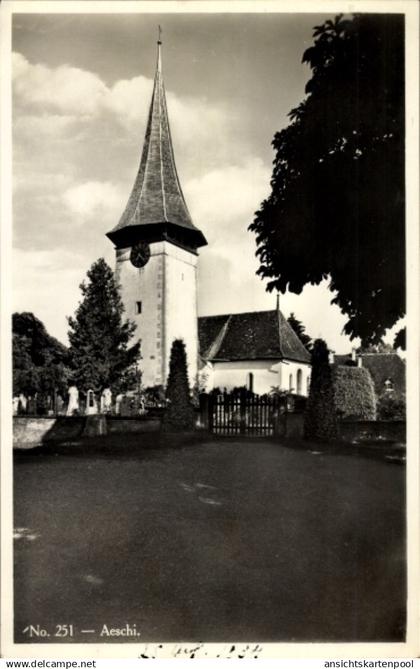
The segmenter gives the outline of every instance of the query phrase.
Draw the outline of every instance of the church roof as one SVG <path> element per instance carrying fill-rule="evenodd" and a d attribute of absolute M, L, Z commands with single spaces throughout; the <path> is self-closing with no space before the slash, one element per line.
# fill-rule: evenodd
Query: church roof
<path fill-rule="evenodd" d="M 159 39 L 157 63 L 152 97 L 140 165 L 128 202 L 118 224 L 107 236 L 115 243 L 128 238 L 127 234 L 135 230 L 126 230 L 143 226 L 159 226 L 160 229 L 177 226 L 195 248 L 207 244 L 204 235 L 194 226 L 183 195 L 176 168 L 169 124 L 162 71 L 161 50 L 161 43 Z"/>
<path fill-rule="evenodd" d="M 306 363 L 310 363 L 310 355 L 279 309 L 273 310 L 200 317 L 198 321 L 200 353 L 203 358 L 211 361 L 234 360 L 285 359 Z"/>

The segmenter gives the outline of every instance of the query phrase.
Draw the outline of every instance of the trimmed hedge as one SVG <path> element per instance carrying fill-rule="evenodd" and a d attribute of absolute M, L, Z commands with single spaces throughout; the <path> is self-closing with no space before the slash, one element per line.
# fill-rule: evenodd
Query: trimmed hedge
<path fill-rule="evenodd" d="M 334 392 L 334 399 L 337 415 L 341 419 L 372 420 L 376 420 L 376 395 L 373 380 L 368 369 L 361 367 L 357 367 L 341 366 L 339 365 L 334 367 L 332 377 Z"/>
<path fill-rule="evenodd" d="M 195 414 L 190 395 L 185 344 L 182 340 L 176 339 L 172 344 L 168 379 L 166 392 L 167 406 L 163 416 L 162 425 L 162 431 L 167 432 L 172 432 L 193 431 L 195 423 Z"/>

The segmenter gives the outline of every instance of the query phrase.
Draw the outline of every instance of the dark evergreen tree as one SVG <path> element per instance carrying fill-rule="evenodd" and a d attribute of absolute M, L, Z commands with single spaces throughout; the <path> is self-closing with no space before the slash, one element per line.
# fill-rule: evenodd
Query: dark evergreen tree
<path fill-rule="evenodd" d="M 13 391 L 15 395 L 22 393 L 27 396 L 33 396 L 37 393 L 52 396 L 55 391 L 65 395 L 67 387 L 68 372 L 67 359 L 68 352 L 66 347 L 53 337 L 49 335 L 43 323 L 30 312 L 14 313 L 12 319 L 13 343 Z"/>
<path fill-rule="evenodd" d="M 79 304 L 74 317 L 68 318 L 70 347 L 69 352 L 69 360 L 71 371 L 71 380 L 83 393 L 91 388 L 98 396 L 107 386 L 115 393 L 128 384 L 128 379 L 136 379 L 136 365 L 139 355 L 139 342 L 130 347 L 129 343 L 135 332 L 135 324 L 127 319 L 123 320 L 124 307 L 111 269 L 101 257 L 91 267 L 87 274 L 88 281 L 79 285 L 84 299 Z"/>
<path fill-rule="evenodd" d="M 31 356 L 31 343 L 28 337 L 16 334 L 13 334 L 13 346 L 12 350 L 13 356 L 13 394 L 18 396 L 21 392 L 26 396 L 33 396 L 39 390 L 40 384 L 40 368 L 35 365 Z"/>
<path fill-rule="evenodd" d="M 273 142 L 275 154 L 270 196 L 263 202 L 250 227 L 256 234 L 257 252 L 261 263 L 258 273 L 269 280 L 267 290 L 300 293 L 306 284 L 316 285 L 327 278 L 335 295 L 332 300 L 348 318 L 343 331 L 352 338 L 360 337 L 364 344 L 377 342 L 405 313 L 405 151 L 404 18 L 402 14 L 365 14 L 350 17 L 339 16 L 314 29 L 314 44 L 304 52 L 303 61 L 312 69 L 312 76 L 306 86 L 306 97 L 299 106 L 290 112 L 291 124 L 275 135 Z"/>
<path fill-rule="evenodd" d="M 306 333 L 304 324 L 296 318 L 293 312 L 292 312 L 287 320 L 296 334 L 299 338 L 302 343 L 310 353 L 312 349 L 312 340 L 310 336 Z"/>
<path fill-rule="evenodd" d="M 334 398 L 334 392 L 331 368 L 329 362 L 329 351 L 325 342 L 321 339 L 316 339 L 313 344 L 312 357 L 312 369 L 309 396 L 306 405 L 304 416 L 304 434 L 305 438 L 318 441 L 331 441 L 336 439 L 338 435 L 338 429 Z"/>
<path fill-rule="evenodd" d="M 162 429 L 167 432 L 190 431 L 194 429 L 195 419 L 194 409 L 191 398 L 188 377 L 186 353 L 185 345 L 183 340 L 177 339 L 172 343 L 168 379 L 166 391 L 167 407 L 165 411 L 162 423 Z"/>
<path fill-rule="evenodd" d="M 21 313 L 14 313 L 12 317 L 12 331 L 17 343 L 19 338 L 24 338 L 29 345 L 29 349 L 26 347 L 32 361 L 34 365 L 41 366 L 51 364 L 65 363 L 67 359 L 67 348 L 55 338 L 49 335 L 43 323 L 30 312 L 23 312 Z"/>

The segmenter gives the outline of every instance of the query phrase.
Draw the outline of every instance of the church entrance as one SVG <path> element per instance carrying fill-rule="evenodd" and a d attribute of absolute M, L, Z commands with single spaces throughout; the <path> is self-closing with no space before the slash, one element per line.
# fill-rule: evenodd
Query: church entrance
<path fill-rule="evenodd" d="M 202 422 L 212 434 L 223 436 L 258 436 L 265 437 L 286 434 L 286 423 L 287 403 L 285 397 L 274 395 L 257 396 L 245 391 L 238 394 L 230 393 L 202 395 L 200 404 L 201 408 Z"/>

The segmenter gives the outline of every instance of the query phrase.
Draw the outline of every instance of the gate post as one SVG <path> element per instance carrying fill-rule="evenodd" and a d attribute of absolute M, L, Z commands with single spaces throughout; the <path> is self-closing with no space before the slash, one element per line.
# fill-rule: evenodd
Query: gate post
<path fill-rule="evenodd" d="M 209 395 L 205 393 L 201 393 L 199 396 L 200 410 L 200 420 L 202 428 L 208 431 L 210 428 L 210 406 Z"/>
<path fill-rule="evenodd" d="M 245 434 L 246 430 L 246 391 L 241 389 L 240 394 L 240 433 L 241 435 Z"/>
<path fill-rule="evenodd" d="M 273 436 L 279 437 L 280 436 L 284 437 L 287 433 L 287 398 L 282 396 L 274 396 L 273 401 L 274 401 L 273 408 L 274 408 L 273 415 Z"/>

